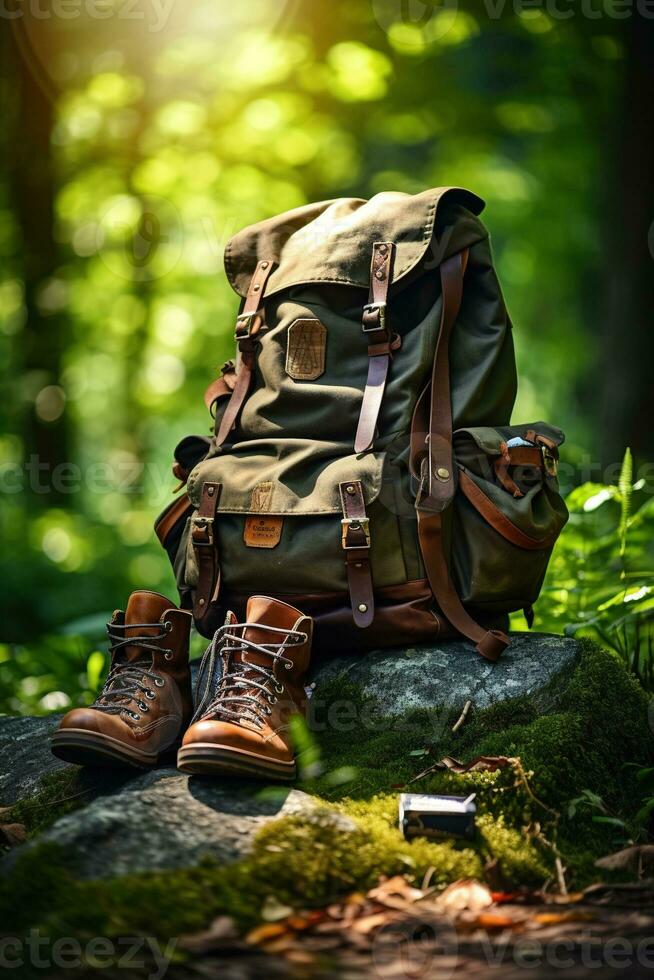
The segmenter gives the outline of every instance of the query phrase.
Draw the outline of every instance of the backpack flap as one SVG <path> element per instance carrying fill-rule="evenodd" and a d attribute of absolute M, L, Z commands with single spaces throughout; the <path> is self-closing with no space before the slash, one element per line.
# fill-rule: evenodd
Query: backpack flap
<path fill-rule="evenodd" d="M 401 549 L 396 516 L 379 502 L 386 454 L 342 455 L 343 447 L 331 445 L 320 461 L 315 459 L 315 445 L 310 440 L 287 448 L 280 458 L 272 457 L 270 442 L 263 440 L 235 446 L 230 453 L 203 460 L 189 477 L 188 491 L 193 507 L 185 540 L 185 560 L 179 589 L 192 590 L 194 611 L 199 631 L 209 634 L 218 613 L 214 610 L 222 586 L 228 593 L 251 594 L 260 591 L 295 597 L 291 600 L 301 605 L 303 596 L 321 593 L 350 594 L 353 622 L 362 629 L 371 624 L 374 615 L 373 564 L 376 536 L 381 565 L 386 566 L 389 542 L 398 560 L 384 572 L 391 583 L 400 575 Z M 215 488 L 207 501 L 207 487 Z"/>

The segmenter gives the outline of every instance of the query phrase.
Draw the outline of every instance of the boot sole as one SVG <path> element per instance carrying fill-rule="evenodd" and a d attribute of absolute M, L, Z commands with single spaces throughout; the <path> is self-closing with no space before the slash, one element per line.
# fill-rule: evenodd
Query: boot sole
<path fill-rule="evenodd" d="M 140 769 L 148 769 L 154 767 L 164 758 L 174 752 L 179 742 L 157 753 L 146 753 L 127 746 L 109 736 L 82 730 L 70 729 L 59 732 L 55 732 L 51 738 L 51 750 L 54 755 L 66 762 L 82 766 L 101 766 L 113 768 L 130 767 Z"/>
<path fill-rule="evenodd" d="M 269 760 L 252 753 L 228 747 L 198 743 L 180 748 L 177 757 L 177 767 L 184 772 L 200 775 L 214 775 L 223 774 L 260 777 L 290 782 L 296 778 L 297 770 L 295 761 L 286 763 Z"/>

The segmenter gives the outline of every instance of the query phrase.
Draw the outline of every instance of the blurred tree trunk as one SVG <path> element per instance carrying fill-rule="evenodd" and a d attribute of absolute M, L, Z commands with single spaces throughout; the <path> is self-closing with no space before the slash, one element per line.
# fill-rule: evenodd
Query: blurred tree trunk
<path fill-rule="evenodd" d="M 59 384 L 66 333 L 66 318 L 56 311 L 44 317 L 38 306 L 39 292 L 48 278 L 56 272 L 59 262 L 59 253 L 54 237 L 54 207 L 55 181 L 51 145 L 53 107 L 51 95 L 43 89 L 23 53 L 12 23 L 3 28 L 7 70 L 12 82 L 12 109 L 6 122 L 7 128 L 9 195 L 22 240 L 18 260 L 18 272 L 23 278 L 25 292 L 26 324 L 17 338 L 20 345 L 23 397 L 27 396 L 23 425 L 26 460 L 35 453 L 41 465 L 39 485 L 51 487 L 51 494 L 40 493 L 40 499 L 50 503 L 57 490 L 51 486 L 51 475 L 56 466 L 69 460 L 66 411 L 56 417 L 59 402 L 56 391 L 41 400 L 37 411 L 34 399 L 45 387 Z M 47 472 L 41 467 L 47 463 Z"/>
<path fill-rule="evenodd" d="M 601 424 L 599 439 L 603 465 L 620 460 L 626 446 L 630 446 L 638 460 L 654 460 L 654 386 L 651 379 L 654 366 L 654 21 L 634 14 L 627 23 L 626 59 L 623 90 L 616 130 L 617 143 L 613 166 L 607 169 L 611 184 L 606 190 L 609 250 L 605 269 L 607 290 L 600 375 L 597 379 L 597 390 L 603 399 L 598 415 Z"/>

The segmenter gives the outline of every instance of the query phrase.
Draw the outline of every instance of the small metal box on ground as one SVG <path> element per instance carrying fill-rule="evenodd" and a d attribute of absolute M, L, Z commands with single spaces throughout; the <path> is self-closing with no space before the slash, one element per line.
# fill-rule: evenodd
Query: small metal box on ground
<path fill-rule="evenodd" d="M 411 794 L 400 794 L 399 807 L 399 826 L 406 839 L 417 837 L 433 838 L 437 839 L 454 836 L 469 839 L 473 838 L 475 831 L 476 806 L 474 802 L 475 793 L 467 797 Z"/>

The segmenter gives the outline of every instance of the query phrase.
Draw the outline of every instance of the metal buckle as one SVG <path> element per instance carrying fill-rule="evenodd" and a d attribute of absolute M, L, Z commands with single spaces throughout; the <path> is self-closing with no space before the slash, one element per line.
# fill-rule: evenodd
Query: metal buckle
<path fill-rule="evenodd" d="M 192 519 L 193 531 L 197 530 L 202 532 L 206 532 L 207 537 L 205 541 L 196 541 L 192 533 L 193 543 L 197 545 L 213 545 L 214 541 L 214 532 L 213 528 L 214 522 L 214 518 L 210 517 L 201 517 L 197 516 Z"/>
<path fill-rule="evenodd" d="M 362 547 L 371 547 L 371 540 L 368 517 L 360 518 L 344 518 L 341 520 L 342 530 L 342 546 L 344 550 L 350 550 Z M 359 530 L 363 531 L 366 543 L 365 546 L 360 544 L 348 544 L 347 541 L 349 530 Z"/>
<path fill-rule="evenodd" d="M 252 313 L 243 313 L 237 316 L 234 338 L 237 341 L 249 339 L 251 335 L 252 322 L 259 316 L 258 312 L 254 312 Z"/>
<path fill-rule="evenodd" d="M 363 321 L 362 324 L 362 331 L 365 333 L 375 332 L 379 330 L 386 330 L 386 317 L 387 303 L 384 301 L 375 303 L 375 302 L 366 304 L 363 309 L 363 314 L 379 312 L 379 324 L 368 328 Z"/>
<path fill-rule="evenodd" d="M 556 456 L 547 446 L 541 444 L 541 452 L 543 460 L 544 469 L 548 476 L 552 477 L 556 477 L 558 473 L 558 460 Z"/>

